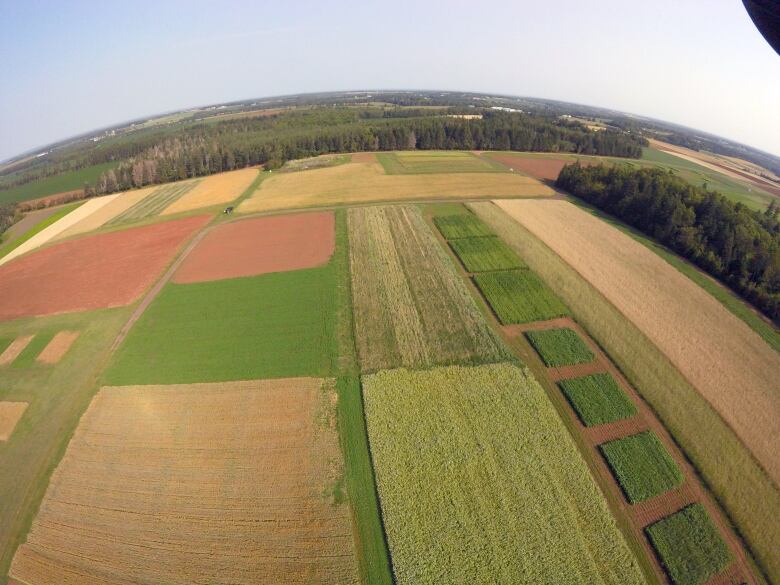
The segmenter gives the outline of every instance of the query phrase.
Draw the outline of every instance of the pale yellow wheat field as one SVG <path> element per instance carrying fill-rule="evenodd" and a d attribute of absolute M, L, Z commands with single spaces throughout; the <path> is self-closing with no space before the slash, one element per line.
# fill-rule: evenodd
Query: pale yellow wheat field
<path fill-rule="evenodd" d="M 214 205 L 230 203 L 242 194 L 257 177 L 259 170 L 254 168 L 250 168 L 217 174 L 206 177 L 195 187 L 165 209 L 160 215 L 167 215 L 197 209 Z"/>
<path fill-rule="evenodd" d="M 402 175 L 386 175 L 381 165 L 376 162 L 352 162 L 341 165 L 293 173 L 280 173 L 267 178 L 256 192 L 239 206 L 239 212 L 250 212 L 362 202 L 438 199 L 515 197 L 543 197 L 553 195 L 554 191 L 536 180 L 526 176 L 510 173 L 465 173 Z"/>
<path fill-rule="evenodd" d="M 102 207 L 60 234 L 57 239 L 64 238 L 96 230 L 102 226 L 151 194 L 159 185 L 155 185 L 146 188 L 125 192 L 109 196 L 111 199 Z"/>
<path fill-rule="evenodd" d="M 50 484 L 27 539 L 15 555 L 9 575 L 26 584 L 110 584 L 164 583 L 168 585 L 202 583 L 265 583 L 348 584 L 358 582 L 349 505 L 333 500 L 333 486 L 343 472 L 335 420 L 335 391 L 332 382 L 309 378 L 187 385 L 108 387 L 98 393 L 86 411 Z"/>
<path fill-rule="evenodd" d="M 669 359 L 732 428 L 776 483 L 780 483 L 780 458 L 777 454 L 777 446 L 780 442 L 780 386 L 777 375 L 780 370 L 780 356 L 743 322 L 728 311 L 715 299 L 654 253 L 615 228 L 566 201 L 505 201 L 495 203 L 543 241 L 586 279 L 636 325 Z"/>

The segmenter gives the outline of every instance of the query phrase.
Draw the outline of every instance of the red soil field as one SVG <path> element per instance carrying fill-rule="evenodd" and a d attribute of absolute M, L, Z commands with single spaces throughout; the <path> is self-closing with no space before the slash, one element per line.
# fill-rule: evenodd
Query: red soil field
<path fill-rule="evenodd" d="M 546 180 L 555 181 L 561 169 L 567 164 L 574 161 L 562 158 L 544 158 L 515 156 L 511 155 L 492 154 L 491 158 L 509 167 L 522 172 L 530 176 L 539 180 Z"/>
<path fill-rule="evenodd" d="M 196 216 L 173 221 L 83 238 L 58 244 L 16 259 L 0 267 L 0 321 L 29 316 L 37 316 L 127 305 L 139 297 L 171 260 L 175 252 L 185 240 L 209 221 L 211 216 Z"/>
<path fill-rule="evenodd" d="M 313 267 L 327 263 L 335 247 L 335 223 L 333 212 L 315 212 L 289 215 L 271 216 L 223 224 L 211 230 L 186 258 L 172 280 L 178 283 L 191 283 L 257 275 L 265 273 L 287 271 Z"/>

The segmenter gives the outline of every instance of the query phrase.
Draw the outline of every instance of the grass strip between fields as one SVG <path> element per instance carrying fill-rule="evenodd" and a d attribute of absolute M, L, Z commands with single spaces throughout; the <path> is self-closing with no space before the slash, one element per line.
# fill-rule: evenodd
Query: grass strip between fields
<path fill-rule="evenodd" d="M 83 201 L 74 203 L 63 206 L 61 210 L 51 215 L 33 227 L 28 231 L 16 239 L 8 242 L 4 245 L 0 247 L 0 259 L 33 237 L 71 212 L 84 203 Z"/>
<path fill-rule="evenodd" d="M 707 512 L 701 504 L 694 504 L 646 528 L 646 532 L 662 563 L 675 585 L 700 585 L 727 567 L 731 561 L 731 555 L 727 547 L 720 537 Z"/>
<path fill-rule="evenodd" d="M 561 328 L 526 332 L 524 333 L 547 367 L 555 367 L 588 363 L 594 360 L 595 356 L 577 333 L 570 328 Z"/>
<path fill-rule="evenodd" d="M 547 285 L 529 270 L 512 270 L 506 271 L 481 273 L 474 276 L 474 281 L 502 324 L 518 324 L 546 320 L 569 315 L 569 310 Z"/>
<path fill-rule="evenodd" d="M 561 380 L 558 384 L 562 391 L 582 422 L 586 426 L 595 426 L 629 418 L 637 414 L 636 407 L 626 394 L 619 386 L 612 375 L 608 373 L 599 373 L 583 377 L 565 380 Z"/>

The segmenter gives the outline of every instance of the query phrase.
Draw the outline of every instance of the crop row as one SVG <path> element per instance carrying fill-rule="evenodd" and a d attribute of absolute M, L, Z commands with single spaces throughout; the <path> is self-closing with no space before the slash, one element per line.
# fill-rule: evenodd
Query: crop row
<path fill-rule="evenodd" d="M 157 188 L 153 192 L 131 207 L 107 222 L 106 225 L 114 225 L 144 219 L 158 214 L 196 186 L 200 182 L 197 180 L 174 183 Z"/>

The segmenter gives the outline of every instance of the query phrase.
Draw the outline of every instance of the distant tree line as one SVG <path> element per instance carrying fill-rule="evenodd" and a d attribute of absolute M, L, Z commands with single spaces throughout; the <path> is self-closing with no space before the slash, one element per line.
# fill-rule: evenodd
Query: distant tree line
<path fill-rule="evenodd" d="M 404 117 L 398 117 L 398 111 L 378 108 L 313 108 L 259 118 L 240 118 L 217 122 L 205 121 L 164 138 L 103 175 L 89 193 L 101 194 L 221 172 L 261 164 L 274 168 L 286 161 L 328 153 L 420 149 L 461 149 L 565 152 L 639 158 L 646 140 L 638 136 L 614 131 L 593 132 L 577 124 L 556 119 L 498 112 L 485 112 L 482 119 L 451 118 L 423 110 L 414 110 Z M 117 154 L 108 148 L 103 150 L 102 156 Z"/>
<path fill-rule="evenodd" d="M 659 241 L 729 285 L 776 323 L 780 323 L 780 208 L 773 202 L 765 212 L 752 211 L 740 203 L 734 203 L 719 193 L 689 184 L 670 172 L 659 169 L 634 169 L 624 165 L 609 167 L 600 165 L 587 167 L 575 164 L 563 167 L 556 182 L 557 186 L 611 214 Z"/>
<path fill-rule="evenodd" d="M 0 204 L 0 236 L 17 221 L 18 217 L 15 204 L 11 203 L 7 203 L 5 204 Z"/>

